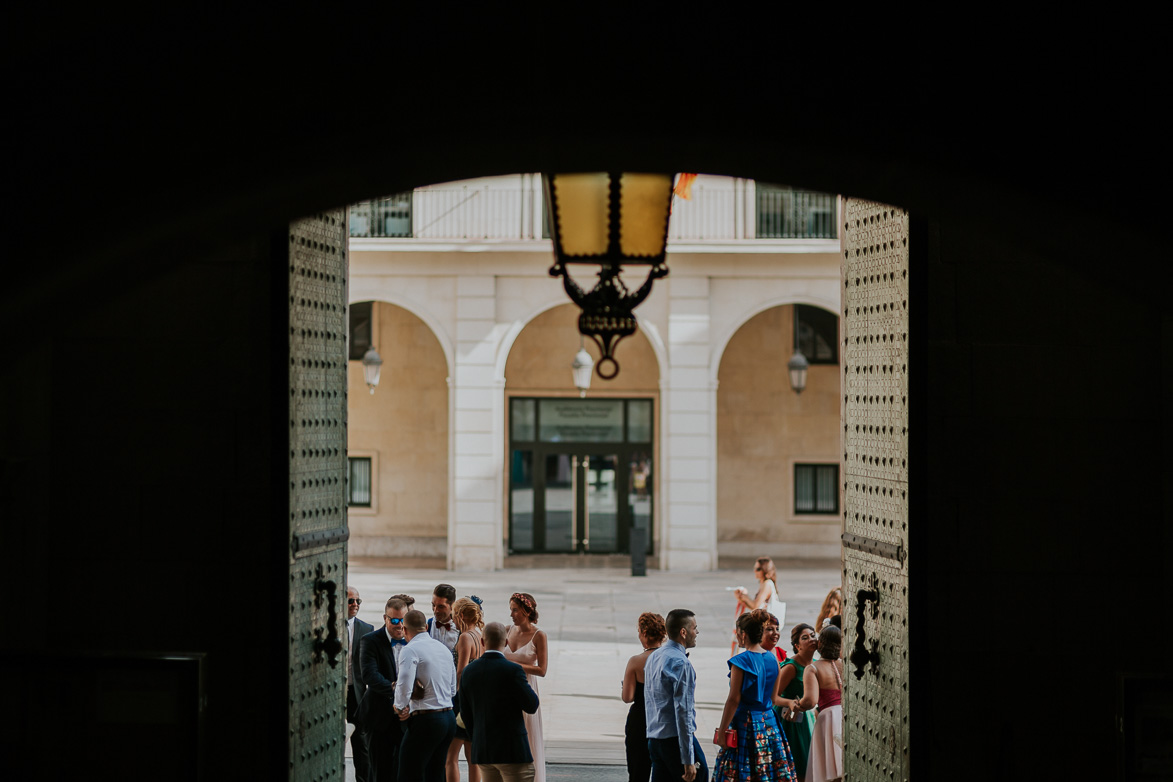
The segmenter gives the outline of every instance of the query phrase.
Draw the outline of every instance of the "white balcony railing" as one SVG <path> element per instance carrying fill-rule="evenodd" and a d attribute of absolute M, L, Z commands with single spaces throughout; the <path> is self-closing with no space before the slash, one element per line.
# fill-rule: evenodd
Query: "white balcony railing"
<path fill-rule="evenodd" d="M 539 240 L 549 237 L 541 188 L 505 187 L 498 185 L 430 187 L 350 206 L 350 236 L 480 241 L 485 240 Z M 707 186 L 700 184 L 693 187 L 691 200 L 675 199 L 669 227 L 669 242 L 726 241 L 785 238 L 836 238 L 836 195 L 762 185 L 754 195 L 727 185 Z"/>

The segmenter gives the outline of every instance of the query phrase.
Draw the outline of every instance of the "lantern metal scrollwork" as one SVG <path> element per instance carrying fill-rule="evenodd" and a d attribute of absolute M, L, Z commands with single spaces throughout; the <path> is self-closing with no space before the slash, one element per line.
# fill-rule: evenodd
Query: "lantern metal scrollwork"
<path fill-rule="evenodd" d="M 551 276 L 562 277 L 564 289 L 581 311 L 577 325 L 581 334 L 592 339 L 602 354 L 594 369 L 602 379 L 613 379 L 620 369 L 613 352 L 622 339 L 635 333 L 638 326 L 633 310 L 649 296 L 654 281 L 669 274 L 665 259 L 674 180 L 673 174 L 604 172 L 598 173 L 543 174 L 549 212 L 550 234 L 554 244 L 555 262 L 549 271 Z M 568 274 L 567 264 L 598 264 L 598 283 L 587 292 Z M 623 265 L 649 265 L 648 277 L 635 292 L 631 292 L 620 277 Z"/>

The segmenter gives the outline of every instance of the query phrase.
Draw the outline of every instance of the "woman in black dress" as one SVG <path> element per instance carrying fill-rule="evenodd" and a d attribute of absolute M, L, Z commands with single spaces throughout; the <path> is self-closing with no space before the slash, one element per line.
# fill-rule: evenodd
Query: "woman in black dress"
<path fill-rule="evenodd" d="M 625 743 L 629 782 L 649 782 L 651 771 L 651 765 L 646 734 L 646 716 L 644 700 L 644 668 L 649 655 L 663 644 L 666 633 L 665 620 L 658 614 L 645 612 L 638 618 L 638 636 L 643 650 L 628 661 L 622 682 L 622 701 L 631 704 L 625 728 Z"/>

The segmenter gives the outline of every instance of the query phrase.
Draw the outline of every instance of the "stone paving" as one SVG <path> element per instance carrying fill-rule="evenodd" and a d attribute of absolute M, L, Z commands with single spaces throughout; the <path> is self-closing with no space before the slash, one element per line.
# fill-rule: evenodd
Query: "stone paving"
<path fill-rule="evenodd" d="M 571 767 L 625 766 L 623 732 L 628 706 L 621 701 L 621 679 L 627 660 L 642 649 L 636 636 L 636 619 L 643 610 L 665 614 L 673 608 L 687 608 L 697 613 L 698 645 L 689 655 L 697 672 L 697 733 L 711 766 L 717 750 L 710 740 L 728 692 L 727 668 L 735 603 L 730 588 L 738 586 L 753 587 L 752 562 L 736 570 L 726 569 L 703 573 L 680 573 L 649 570 L 646 577 L 632 577 L 628 568 L 608 567 L 507 569 L 488 573 L 458 573 L 440 569 L 408 568 L 383 560 L 359 559 L 349 562 L 349 584 L 359 589 L 363 601 L 359 617 L 379 627 L 384 601 L 393 594 L 406 593 L 416 597 L 418 607 L 430 615 L 431 591 L 437 583 L 452 583 L 459 596 L 475 594 L 482 598 L 486 620 L 509 624 L 508 597 L 517 590 L 532 593 L 538 602 L 539 624 L 550 640 L 549 671 L 539 687 L 550 779 L 585 779 L 588 771 Z M 800 621 L 813 623 L 826 592 L 841 581 L 841 566 L 837 560 L 793 562 L 776 560 L 780 598 L 788 604 L 782 641 L 788 643 L 789 627 Z M 626 769 L 591 768 L 589 779 L 626 779 Z M 354 779 L 347 748 L 348 779 Z"/>

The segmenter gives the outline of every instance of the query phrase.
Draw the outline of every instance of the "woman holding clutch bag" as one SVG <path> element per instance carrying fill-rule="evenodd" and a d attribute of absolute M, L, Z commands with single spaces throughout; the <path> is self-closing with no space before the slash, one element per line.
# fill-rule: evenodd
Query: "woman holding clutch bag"
<path fill-rule="evenodd" d="M 779 676 L 779 692 L 781 697 L 796 701 L 801 700 L 804 693 L 803 679 L 806 667 L 811 664 L 818 645 L 818 636 L 810 624 L 800 623 L 793 627 L 790 634 L 794 655 L 782 663 Z M 775 711 L 781 722 L 782 730 L 788 741 L 800 780 L 805 778 L 815 720 L 814 710 L 802 712 L 792 711 L 784 706 L 778 706 Z"/>
<path fill-rule="evenodd" d="M 843 683 L 842 663 L 840 657 L 842 636 L 839 629 L 830 624 L 818 635 L 818 652 L 821 658 L 807 666 L 803 674 L 804 696 L 796 701 L 783 701 L 792 711 L 805 712 L 817 706 L 818 710 L 811 741 L 810 755 L 804 779 L 808 782 L 823 782 L 842 779 L 844 774 L 842 708 L 841 703 Z"/>
<path fill-rule="evenodd" d="M 746 782 L 751 779 L 765 782 L 794 781 L 798 779 L 790 750 L 773 711 L 774 699 L 777 693 L 779 668 L 775 655 L 762 649 L 761 644 L 764 629 L 769 621 L 769 613 L 761 609 L 756 609 L 738 618 L 738 637 L 745 650 L 730 659 L 730 691 L 713 741 L 721 748 L 716 760 L 713 779 L 722 782 Z"/>

